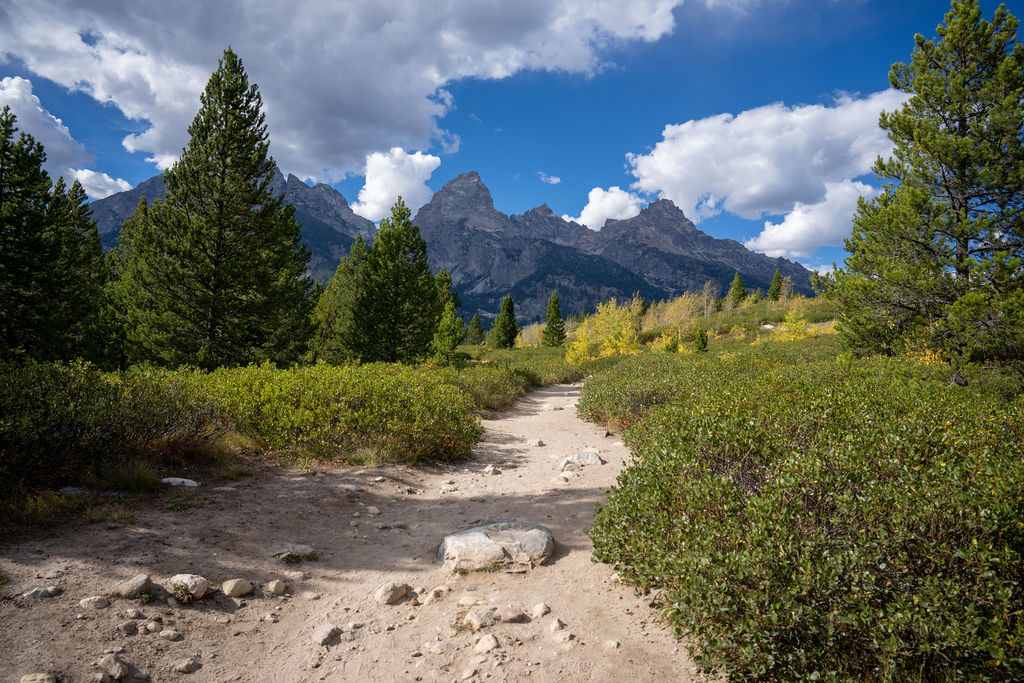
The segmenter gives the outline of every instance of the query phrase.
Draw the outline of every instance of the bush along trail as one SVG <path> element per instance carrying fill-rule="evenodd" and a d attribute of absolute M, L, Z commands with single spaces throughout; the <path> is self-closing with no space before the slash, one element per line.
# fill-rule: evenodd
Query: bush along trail
<path fill-rule="evenodd" d="M 592 562 L 588 533 L 598 506 L 625 463 L 628 451 L 619 439 L 575 416 L 579 387 L 564 384 L 533 391 L 507 411 L 483 420 L 483 436 L 469 461 L 412 468 L 406 465 L 288 471 L 274 470 L 224 485 L 206 482 L 181 490 L 166 506 L 139 510 L 131 523 L 94 524 L 87 533 L 67 529 L 0 546 L 0 573 L 6 580 L 0 605 L 0 681 L 20 681 L 25 674 L 47 673 L 73 680 L 309 681 L 488 680 L 515 681 L 697 680 L 683 645 L 657 623 L 653 595 L 641 596 L 620 583 L 610 567 Z"/>

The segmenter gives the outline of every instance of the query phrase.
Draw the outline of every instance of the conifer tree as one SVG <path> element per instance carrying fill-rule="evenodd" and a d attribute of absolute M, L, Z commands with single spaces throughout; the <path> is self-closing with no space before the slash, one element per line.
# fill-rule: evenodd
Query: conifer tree
<path fill-rule="evenodd" d="M 357 316 L 357 304 L 367 305 L 361 298 L 368 295 L 366 264 L 368 249 L 363 237 L 358 235 L 348 255 L 340 260 L 338 268 L 319 298 L 313 312 L 313 323 L 315 330 L 310 349 L 313 362 L 321 361 L 334 364 L 339 364 L 358 359 L 369 353 L 365 326 Z"/>
<path fill-rule="evenodd" d="M 269 153 L 269 139 L 259 89 L 250 82 L 239 57 L 230 48 L 226 50 L 201 97 L 200 109 L 189 128 L 190 139 L 177 162 L 165 175 L 167 198 L 150 206 L 136 230 L 124 259 L 122 272 L 128 340 L 135 357 L 167 365 L 191 364 L 206 368 L 266 361 L 286 363 L 296 360 L 308 342 L 312 284 L 305 274 L 309 255 L 300 242 L 300 232 L 292 208 L 270 190 L 277 166 Z"/>
<path fill-rule="evenodd" d="M 464 333 L 463 323 L 457 312 L 454 300 L 450 299 L 445 304 L 445 308 L 439 321 L 432 342 L 432 349 L 436 360 L 443 365 L 448 365 L 452 363 L 455 350 L 461 341 Z"/>
<path fill-rule="evenodd" d="M 439 307 L 442 313 L 444 308 L 448 301 L 452 301 L 457 311 L 461 307 L 461 303 L 455 290 L 450 272 L 446 269 L 441 269 L 435 276 L 438 291 Z"/>
<path fill-rule="evenodd" d="M 43 168 L 46 157 L 43 146 L 30 135 L 18 131 L 16 117 L 6 105 L 0 113 L 0 357 L 11 357 L 33 353 L 41 347 L 45 324 L 46 298 L 43 285 L 48 264 L 53 258 L 51 243 L 47 236 L 47 209 L 49 202 L 50 178 Z"/>
<path fill-rule="evenodd" d="M 50 259 L 45 267 L 46 327 L 37 357 L 57 360 L 84 357 L 91 360 L 100 360 L 104 344 L 100 336 L 100 314 L 103 301 L 104 263 L 97 228 L 91 217 L 86 194 L 78 180 L 67 187 L 63 178 L 58 178 L 51 191 L 47 215 L 47 237 Z"/>
<path fill-rule="evenodd" d="M 729 290 L 726 297 L 732 307 L 734 308 L 739 306 L 747 296 L 747 292 L 740 274 L 736 271 Z"/>
<path fill-rule="evenodd" d="M 358 355 L 362 361 L 411 362 L 427 357 L 431 350 L 431 344 L 438 320 L 438 285 L 429 268 L 426 245 L 418 229 L 411 221 L 411 212 L 400 196 L 392 209 L 390 217 L 381 222 L 366 260 L 366 274 L 357 297 L 354 314 L 365 335 L 366 345 Z"/>
<path fill-rule="evenodd" d="M 556 290 L 550 297 L 547 306 L 545 327 L 542 334 L 542 342 L 544 346 L 553 347 L 560 347 L 565 343 L 566 337 L 565 325 L 561 315 L 559 298 Z"/>
<path fill-rule="evenodd" d="M 911 97 L 899 110 L 881 114 L 880 124 L 895 145 L 892 158 L 877 160 L 874 171 L 888 183 L 879 198 L 860 202 L 846 247 L 851 256 L 826 289 L 840 305 L 839 333 L 855 352 L 898 352 L 908 344 L 922 343 L 941 352 L 955 365 L 954 380 L 960 381 L 958 366 L 972 359 L 1020 363 L 1024 356 L 1024 75 L 1024 46 L 1017 42 L 1018 22 L 1003 5 L 996 9 L 992 22 L 984 21 L 978 0 L 955 0 L 934 40 L 918 35 L 910 64 L 896 63 L 890 72 L 891 85 Z"/>
<path fill-rule="evenodd" d="M 479 314 L 474 314 L 470 320 L 466 330 L 464 339 L 465 343 L 473 345 L 478 345 L 484 342 L 485 337 L 481 320 Z"/>
<path fill-rule="evenodd" d="M 780 270 L 776 269 L 767 292 L 767 298 L 772 301 L 778 301 L 780 298 L 782 287 L 782 276 Z"/>
<path fill-rule="evenodd" d="M 513 348 L 519 331 L 517 326 L 513 299 L 510 295 L 506 295 L 501 301 L 498 315 L 488 335 L 488 343 L 492 348 L 501 349 Z"/>
<path fill-rule="evenodd" d="M 96 227 L 91 218 L 84 190 L 76 180 L 69 189 L 61 177 L 53 185 L 43 166 L 47 158 L 43 146 L 31 136 L 18 131 L 16 117 L 7 106 L 0 113 L 0 357 L 28 356 L 48 360 L 67 360 L 80 357 L 96 360 L 103 346 L 99 337 L 99 313 L 102 301 L 102 254 Z"/>

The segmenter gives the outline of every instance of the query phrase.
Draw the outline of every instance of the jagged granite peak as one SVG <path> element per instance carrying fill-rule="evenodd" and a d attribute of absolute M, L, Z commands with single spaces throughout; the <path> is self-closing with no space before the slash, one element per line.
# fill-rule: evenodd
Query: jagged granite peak
<path fill-rule="evenodd" d="M 371 237 L 375 228 L 372 222 L 354 213 L 343 195 L 332 187 L 321 183 L 311 187 L 293 174 L 286 177 L 278 169 L 270 181 L 270 191 L 280 196 L 295 209 L 295 217 L 301 228 L 303 241 L 311 252 L 310 273 L 319 280 L 326 280 L 335 271 L 339 259 L 347 253 L 357 235 Z M 104 248 L 112 248 L 116 243 L 121 227 L 144 197 L 149 204 L 166 196 L 166 189 L 163 175 L 158 175 L 141 183 L 137 187 L 93 202 L 90 207 L 100 233 Z"/>
<path fill-rule="evenodd" d="M 447 183 L 417 212 L 415 221 L 426 236 L 448 225 L 460 224 L 478 230 L 490 232 L 498 232 L 506 230 L 509 226 L 509 217 L 494 208 L 493 199 L 490 192 L 476 171 L 469 171 L 458 176 Z"/>

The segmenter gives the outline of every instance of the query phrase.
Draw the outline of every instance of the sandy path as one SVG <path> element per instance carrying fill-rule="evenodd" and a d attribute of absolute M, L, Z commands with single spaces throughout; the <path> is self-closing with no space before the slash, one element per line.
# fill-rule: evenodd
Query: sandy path
<path fill-rule="evenodd" d="M 328 469 L 312 474 L 278 472 L 222 487 L 201 488 L 203 505 L 183 511 L 143 510 L 132 525 L 94 525 L 13 545 L 0 545 L 0 570 L 12 580 L 3 591 L 10 596 L 40 585 L 58 584 L 65 590 L 61 597 L 30 601 L 8 598 L 0 602 L 0 681 L 18 681 L 21 674 L 47 670 L 62 673 L 67 681 L 91 681 L 92 663 L 110 648 L 124 647 L 124 655 L 155 680 L 222 681 L 676 681 L 697 679 L 686 652 L 658 623 L 646 600 L 615 581 L 609 567 L 592 563 L 589 530 L 596 507 L 628 456 L 619 439 L 575 417 L 578 386 L 555 386 L 532 393 L 511 410 L 484 421 L 486 433 L 473 462 L 449 468 Z M 158 616 L 185 635 L 183 641 L 169 642 L 155 634 L 122 636 L 117 627 L 137 601 L 117 600 L 108 609 L 81 609 L 79 599 L 107 592 L 117 580 L 142 572 L 159 582 L 178 572 L 200 573 L 216 585 L 228 578 L 245 577 L 259 584 L 278 577 L 290 583 L 289 596 L 233 600 L 219 594 L 189 606 L 140 605 L 147 617 Z M 545 524 L 559 543 L 553 561 L 526 574 L 492 572 L 453 576 L 433 560 L 436 547 L 443 535 L 485 521 L 511 518 Z M 483 655 L 473 651 L 480 634 L 452 628 L 472 600 L 496 607 L 550 604 L 552 614 L 525 624 L 499 624 L 485 631 L 497 637 L 500 647 Z M 451 593 L 429 604 L 377 605 L 371 594 L 384 581 L 402 581 L 416 587 L 450 586 Z M 585 447 L 597 448 L 608 464 L 588 467 L 567 483 L 557 477 L 561 459 Z M 285 543 L 305 543 L 317 549 L 321 559 L 290 568 L 270 556 Z M 317 647 L 312 634 L 325 623 L 361 625 L 330 648 Z M 203 668 L 189 676 L 170 671 L 174 662 L 198 654 Z M 557 616 L 576 637 L 564 645 L 555 641 L 548 627 Z M 498 475 L 484 473 L 490 463 L 502 470 Z"/>

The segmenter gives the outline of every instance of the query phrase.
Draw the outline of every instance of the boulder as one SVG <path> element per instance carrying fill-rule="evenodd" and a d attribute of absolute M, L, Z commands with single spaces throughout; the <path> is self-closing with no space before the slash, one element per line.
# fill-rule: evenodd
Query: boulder
<path fill-rule="evenodd" d="M 541 564 L 553 555 L 555 543 L 552 533 L 543 526 L 517 521 L 501 521 L 465 530 L 445 537 L 438 548 L 437 558 L 453 571 L 470 571 L 507 566 L 523 566 L 530 567 Z"/>
<path fill-rule="evenodd" d="M 498 613 L 498 619 L 504 623 L 527 623 L 532 619 L 522 610 L 508 605 L 507 607 L 501 608 Z"/>
<path fill-rule="evenodd" d="M 119 652 L 110 652 L 95 663 L 96 668 L 104 675 L 108 676 L 109 680 L 130 682 L 139 681 L 146 681 L 151 680 L 149 676 L 141 671 L 136 665 L 126 658 Z"/>
<path fill-rule="evenodd" d="M 404 583 L 388 582 L 378 587 L 374 593 L 374 598 L 377 603 L 383 605 L 394 605 L 399 603 L 407 597 L 412 591 L 412 587 Z"/>
<path fill-rule="evenodd" d="M 551 612 L 550 607 L 545 603 L 541 602 L 534 605 L 531 611 L 531 615 L 533 619 L 539 619 Z"/>
<path fill-rule="evenodd" d="M 229 597 L 242 597 L 253 592 L 254 587 L 252 583 L 246 579 L 239 578 L 228 580 L 222 583 L 221 589 L 224 594 Z"/>
<path fill-rule="evenodd" d="M 560 467 L 561 471 L 565 472 L 570 471 L 578 471 L 587 466 L 598 465 L 602 465 L 606 462 L 601 458 L 596 450 L 584 450 L 568 457 L 563 460 Z"/>
<path fill-rule="evenodd" d="M 209 583 L 207 579 L 201 576 L 192 574 L 179 574 L 172 577 L 168 583 L 168 590 L 174 597 L 183 602 L 189 602 L 201 599 L 206 595 L 209 589 Z"/>
<path fill-rule="evenodd" d="M 116 585 L 114 589 L 111 591 L 111 595 L 128 599 L 137 598 L 150 592 L 152 588 L 152 583 L 149 575 L 139 574 Z"/>
<path fill-rule="evenodd" d="M 286 593 L 288 589 L 288 585 L 284 581 L 278 580 L 272 580 L 263 585 L 263 592 L 270 595 L 282 595 Z"/>

